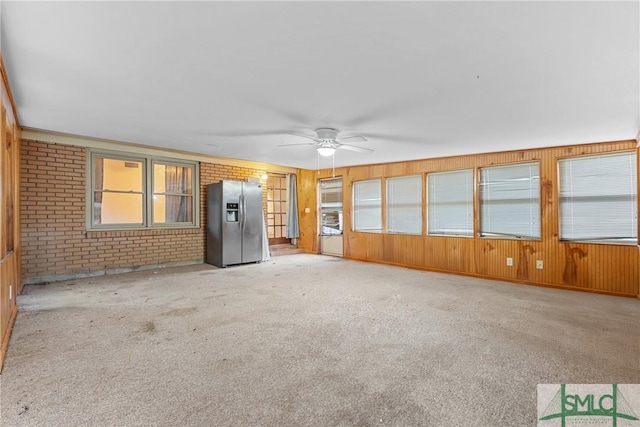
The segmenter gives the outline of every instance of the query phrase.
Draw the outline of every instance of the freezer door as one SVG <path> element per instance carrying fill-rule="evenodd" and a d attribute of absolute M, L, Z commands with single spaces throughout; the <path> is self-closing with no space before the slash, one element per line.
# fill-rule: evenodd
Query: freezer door
<path fill-rule="evenodd" d="M 242 212 L 243 216 L 242 223 L 243 232 L 242 247 L 242 262 L 258 262 L 262 260 L 262 229 L 263 223 L 262 196 L 262 188 L 261 184 L 246 182 L 243 185 L 243 195 Z"/>
<path fill-rule="evenodd" d="M 234 181 L 222 181 L 223 190 L 222 193 L 222 219 L 222 266 L 237 264 L 242 263 L 242 223 L 240 217 L 233 212 L 239 210 L 240 206 L 242 191 L 242 183 Z"/>
<path fill-rule="evenodd" d="M 213 265 L 222 266 L 222 230 L 221 226 L 222 210 L 222 191 L 220 183 L 215 183 L 207 185 L 207 229 L 206 252 L 206 262 Z"/>

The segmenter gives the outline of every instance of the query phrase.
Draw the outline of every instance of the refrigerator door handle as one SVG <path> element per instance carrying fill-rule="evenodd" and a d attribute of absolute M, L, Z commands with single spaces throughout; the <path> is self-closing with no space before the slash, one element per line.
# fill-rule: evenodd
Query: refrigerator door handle
<path fill-rule="evenodd" d="M 245 203 L 244 196 L 242 193 L 239 197 L 239 204 L 240 228 L 244 230 L 245 222 Z"/>

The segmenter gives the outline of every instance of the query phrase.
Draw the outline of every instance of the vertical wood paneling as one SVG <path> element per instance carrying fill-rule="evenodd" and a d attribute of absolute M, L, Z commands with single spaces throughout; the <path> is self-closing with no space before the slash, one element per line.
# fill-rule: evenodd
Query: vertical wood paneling
<path fill-rule="evenodd" d="M 298 200 L 299 225 L 300 237 L 298 240 L 298 247 L 308 253 L 319 253 L 318 235 L 317 198 L 317 193 L 316 174 L 314 171 L 300 170 L 296 173 L 297 179 L 297 186 L 299 195 Z"/>
<path fill-rule="evenodd" d="M 335 174 L 343 177 L 345 234 L 345 257 L 481 276 L 537 284 L 640 297 L 640 247 L 634 246 L 564 242 L 559 241 L 558 175 L 557 170 L 558 158 L 635 149 L 640 158 L 640 149 L 634 140 L 603 143 L 452 157 L 375 165 L 356 166 L 336 169 Z M 433 236 L 418 236 L 351 232 L 351 185 L 355 181 L 377 178 L 383 178 L 383 195 L 386 189 L 384 178 L 416 174 L 423 174 L 423 187 L 426 173 L 467 168 L 473 168 L 478 180 L 478 169 L 482 167 L 532 161 L 538 161 L 540 169 L 541 240 L 491 239 L 478 237 L 478 203 L 477 184 L 474 205 L 474 224 L 476 235 L 472 238 Z M 301 197 L 315 199 L 315 180 L 319 177 L 331 177 L 331 170 L 322 170 L 318 172 L 309 172 L 303 176 L 313 180 L 312 184 L 305 184 L 305 189 L 314 192 Z M 423 222 L 426 227 L 426 205 L 423 201 Z M 543 269 L 536 269 L 536 260 L 543 260 Z M 513 258 L 513 266 L 507 266 L 506 257 Z M 313 237 L 304 247 L 313 246 Z M 308 234 L 317 234 L 317 229 L 312 232 L 309 227 Z"/>
<path fill-rule="evenodd" d="M 13 323 L 17 312 L 16 299 L 16 294 L 20 292 L 20 255 L 21 251 L 19 214 L 20 210 L 20 146 L 18 142 L 20 137 L 20 131 L 16 118 L 10 90 L 3 62 L 0 55 L 0 97 L 1 101 L 0 122 L 0 245 L 0 340 L 0 368 L 1 370 Z M 13 226 L 8 222 L 9 212 L 11 204 Z M 9 235 L 12 234 L 13 247 L 8 247 Z"/>

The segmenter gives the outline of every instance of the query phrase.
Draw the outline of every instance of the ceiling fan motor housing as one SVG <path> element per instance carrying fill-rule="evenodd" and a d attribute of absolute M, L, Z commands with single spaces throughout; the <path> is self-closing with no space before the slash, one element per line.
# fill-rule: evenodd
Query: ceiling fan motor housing
<path fill-rule="evenodd" d="M 318 136 L 318 139 L 328 142 L 334 142 L 338 134 L 338 130 L 329 128 L 319 128 L 315 130 Z"/>

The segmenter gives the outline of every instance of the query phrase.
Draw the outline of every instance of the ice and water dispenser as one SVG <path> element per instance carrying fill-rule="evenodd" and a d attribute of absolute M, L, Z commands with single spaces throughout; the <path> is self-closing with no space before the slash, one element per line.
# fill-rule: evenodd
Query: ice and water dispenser
<path fill-rule="evenodd" d="M 229 222 L 238 222 L 239 216 L 238 217 L 239 212 L 238 208 L 239 204 L 237 203 L 227 203 L 226 206 L 226 221 Z"/>

